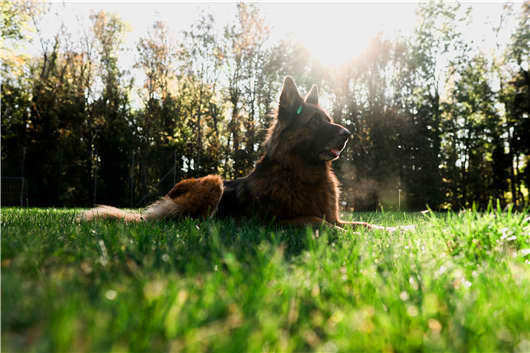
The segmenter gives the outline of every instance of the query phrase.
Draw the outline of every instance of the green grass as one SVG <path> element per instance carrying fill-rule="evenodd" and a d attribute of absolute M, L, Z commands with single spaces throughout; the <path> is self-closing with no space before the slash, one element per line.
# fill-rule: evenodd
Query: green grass
<path fill-rule="evenodd" d="M 323 228 L 314 232 L 309 229 L 263 227 L 257 224 L 210 221 L 200 224 L 192 220 L 138 224 L 104 221 L 80 224 L 75 222 L 76 210 L 2 209 L 2 352 L 59 352 L 156 352 L 161 351 L 224 352 L 265 351 L 288 352 L 324 351 L 329 352 L 530 352 L 530 218 L 528 214 L 494 211 L 480 213 L 473 211 L 445 214 L 357 213 L 354 218 L 386 225 L 417 224 L 416 231 L 390 234 L 380 231 L 351 230 L 341 233 Z"/>

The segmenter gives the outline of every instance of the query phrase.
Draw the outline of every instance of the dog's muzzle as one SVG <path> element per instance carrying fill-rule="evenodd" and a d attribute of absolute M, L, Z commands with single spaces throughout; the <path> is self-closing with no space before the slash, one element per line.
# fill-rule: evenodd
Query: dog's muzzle
<path fill-rule="evenodd" d="M 351 136 L 351 132 L 347 129 L 343 127 L 341 127 L 338 135 L 323 151 L 319 153 L 319 158 L 326 161 L 339 159 L 340 154 L 344 149 L 350 136 Z"/>

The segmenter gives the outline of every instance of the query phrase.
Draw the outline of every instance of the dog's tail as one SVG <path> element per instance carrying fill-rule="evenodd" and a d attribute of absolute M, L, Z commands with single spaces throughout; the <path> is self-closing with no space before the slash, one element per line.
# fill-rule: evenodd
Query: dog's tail
<path fill-rule="evenodd" d="M 114 207 L 102 205 L 82 213 L 78 218 L 80 221 L 90 221 L 96 219 L 119 219 L 129 222 L 139 222 L 147 220 L 157 220 L 182 217 L 187 216 L 194 218 L 200 218 L 204 219 L 212 216 L 216 211 L 223 192 L 223 181 L 218 175 L 209 175 L 208 176 L 196 179 L 194 178 L 182 180 L 171 189 L 168 194 L 149 206 L 142 212 L 131 212 L 118 209 Z"/>
<path fill-rule="evenodd" d="M 115 207 L 103 205 L 99 205 L 92 209 L 83 212 L 79 215 L 78 220 L 83 221 L 89 221 L 97 219 L 119 219 L 123 220 L 127 222 L 138 222 L 144 220 L 143 214 L 139 212 L 131 212 L 122 210 Z"/>

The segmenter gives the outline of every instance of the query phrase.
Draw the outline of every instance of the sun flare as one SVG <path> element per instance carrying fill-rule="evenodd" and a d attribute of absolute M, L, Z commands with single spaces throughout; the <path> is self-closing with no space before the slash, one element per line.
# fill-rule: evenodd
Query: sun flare
<path fill-rule="evenodd" d="M 302 6 L 298 4 L 263 4 L 263 9 L 273 20 L 273 28 L 279 33 L 286 33 L 309 50 L 310 54 L 323 65 L 330 67 L 341 65 L 362 53 L 368 45 L 371 38 L 380 33 L 386 38 L 393 38 L 400 33 L 407 33 L 412 29 L 415 22 L 414 11 L 414 4 L 366 4 L 360 3 L 322 4 L 315 3 Z"/>

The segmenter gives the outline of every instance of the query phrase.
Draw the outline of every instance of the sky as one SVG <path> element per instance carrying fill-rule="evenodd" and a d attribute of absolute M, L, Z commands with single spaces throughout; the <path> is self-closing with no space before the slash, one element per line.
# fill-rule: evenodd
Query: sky
<path fill-rule="evenodd" d="M 416 21 L 416 2 L 384 2 L 375 1 L 371 2 L 339 2 L 335 3 L 299 2 L 282 3 L 278 2 L 258 2 L 266 21 L 271 26 L 272 41 L 289 38 L 302 44 L 323 64 L 329 66 L 339 65 L 360 54 L 367 46 L 370 39 L 379 33 L 385 38 L 394 40 L 397 36 L 412 34 Z M 165 21 L 175 34 L 188 28 L 198 17 L 201 9 L 206 9 L 212 13 L 220 29 L 235 18 L 236 2 L 211 2 L 207 3 L 166 1 L 149 2 L 131 1 L 97 1 L 85 2 L 72 0 L 64 2 L 53 1 L 52 11 L 44 19 L 42 25 L 44 33 L 51 34 L 55 33 L 61 21 L 74 31 L 78 28 L 88 24 L 89 12 L 102 10 L 118 14 L 129 26 L 130 31 L 126 40 L 126 46 L 133 48 L 140 37 L 146 34 L 155 20 Z M 498 17 L 502 8 L 502 3 L 498 1 L 488 2 L 468 2 L 463 4 L 473 6 L 473 22 L 465 32 L 468 37 L 484 42 L 484 47 L 492 46 L 492 37 L 487 35 L 491 30 L 491 24 L 498 22 Z"/>

